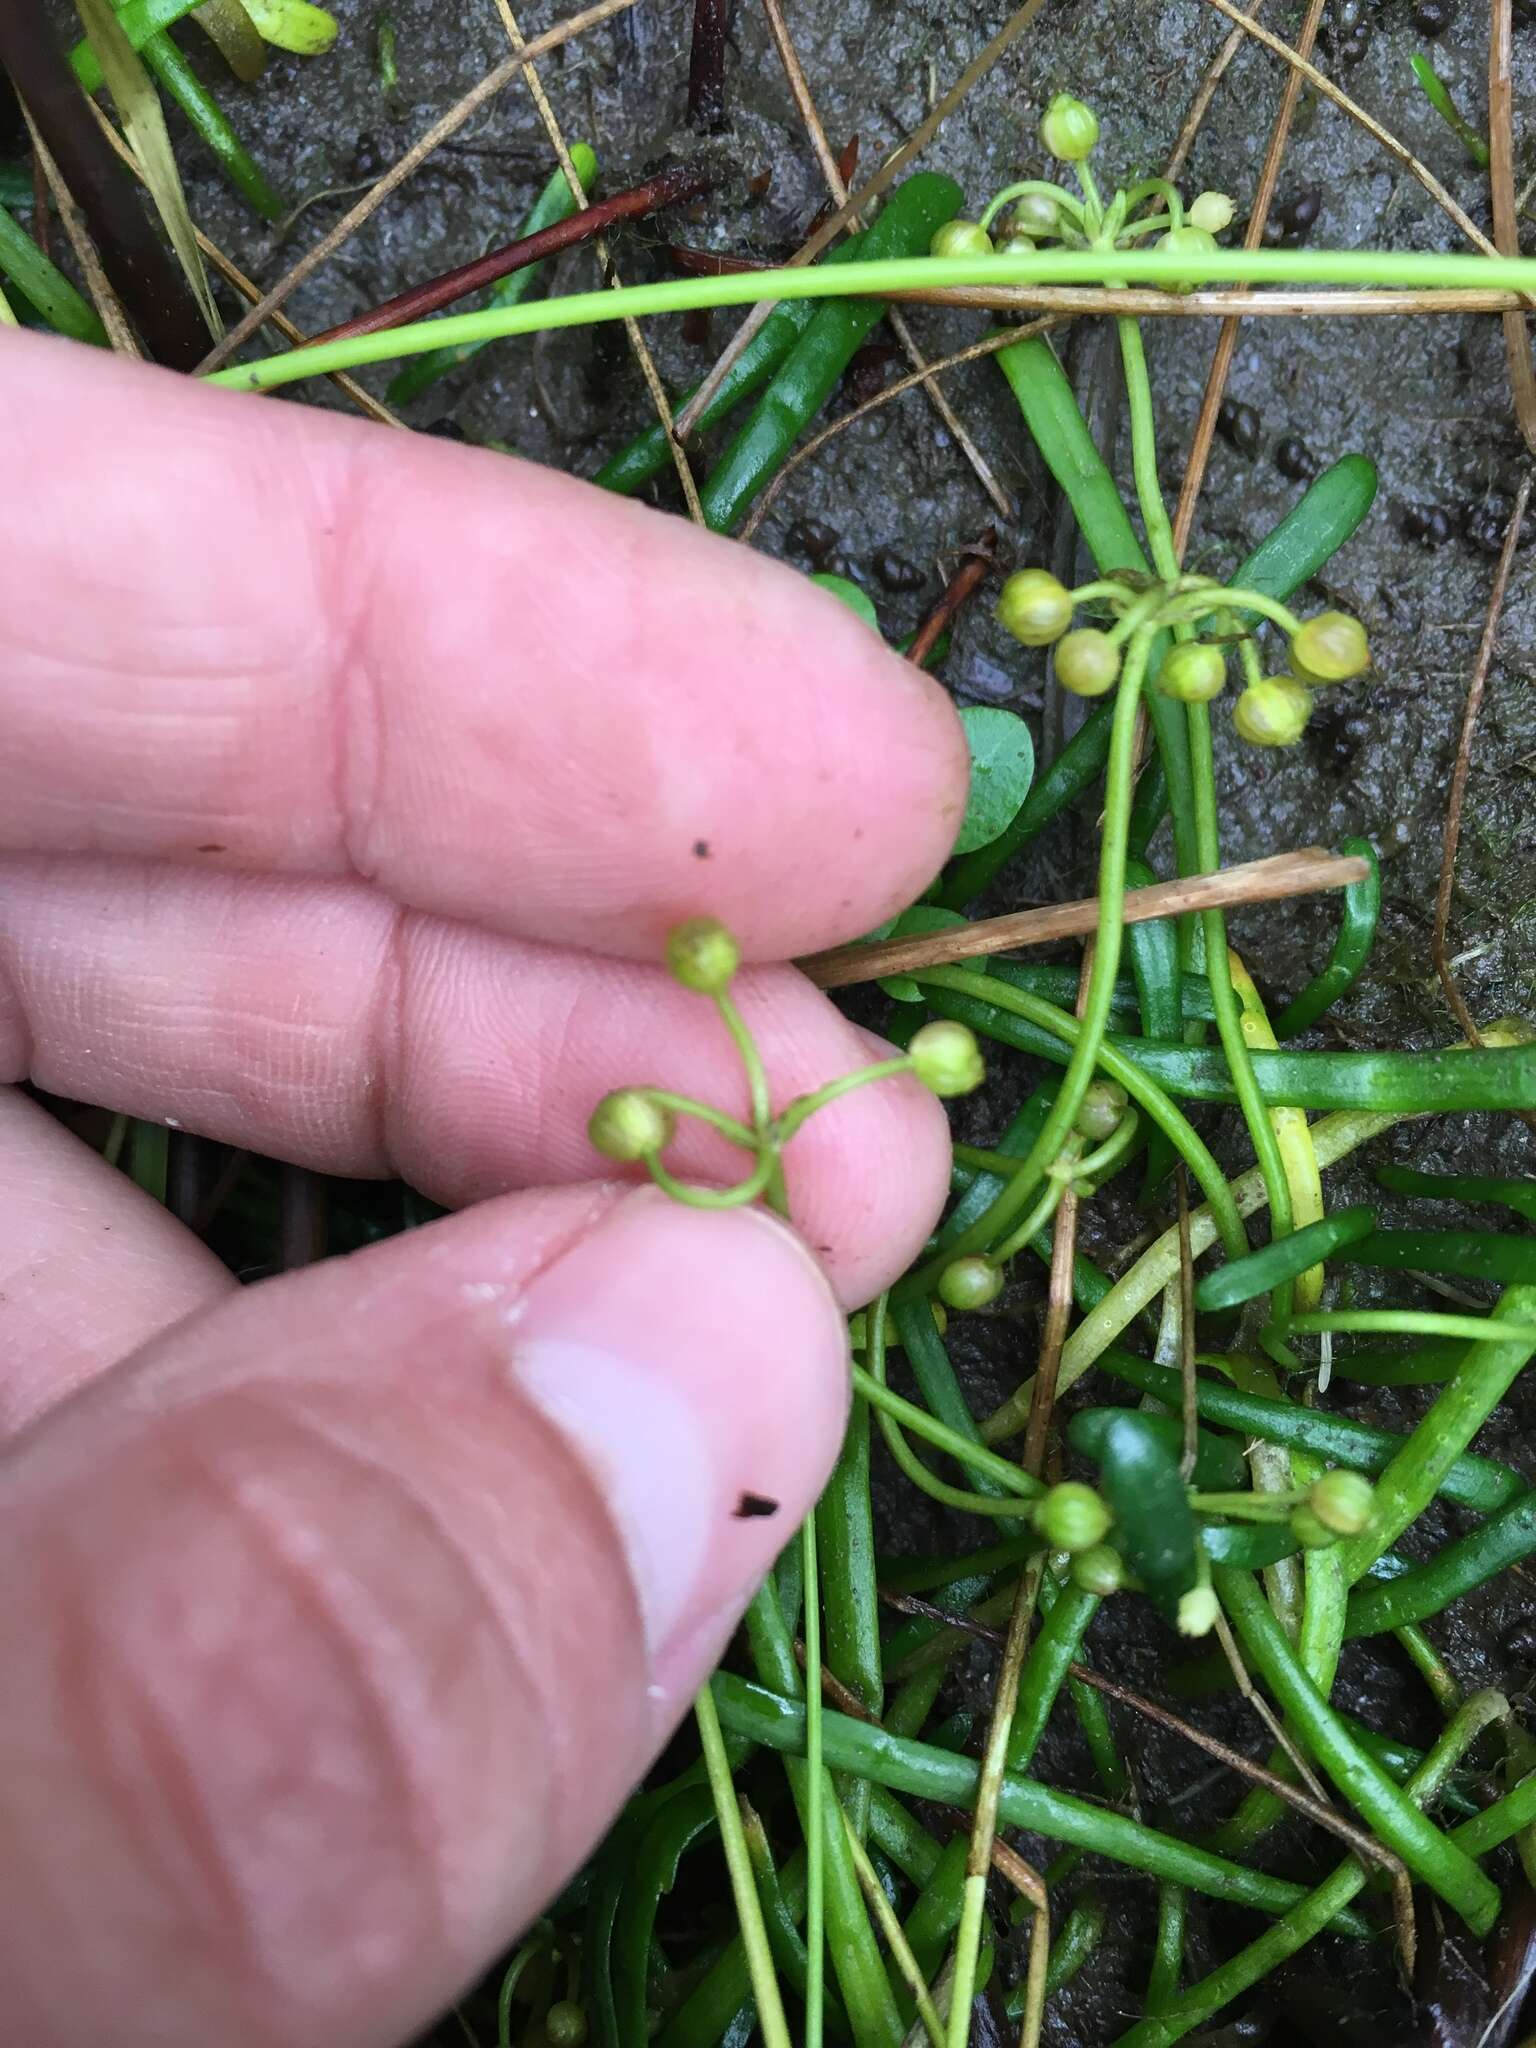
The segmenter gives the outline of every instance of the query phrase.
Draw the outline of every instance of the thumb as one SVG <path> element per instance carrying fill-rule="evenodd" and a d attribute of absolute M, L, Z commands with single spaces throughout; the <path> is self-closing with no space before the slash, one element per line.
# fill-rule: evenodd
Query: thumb
<path fill-rule="evenodd" d="M 354 1257 L 256 1288 L 193 1318 L 26 1433 L 0 1465 L 0 1632 L 9 1665 L 0 1721 L 0 1968 L 12 2036 L 33 2048 L 110 2039 L 119 2048 L 222 2042 L 243 2048 L 399 2043 L 473 1977 L 576 1867 L 689 1703 L 754 1587 L 813 1500 L 835 1454 L 847 1400 L 843 1326 L 825 1281 L 799 1240 L 761 1212 L 698 1213 L 646 1193 L 591 1188 L 495 1201 Z"/>

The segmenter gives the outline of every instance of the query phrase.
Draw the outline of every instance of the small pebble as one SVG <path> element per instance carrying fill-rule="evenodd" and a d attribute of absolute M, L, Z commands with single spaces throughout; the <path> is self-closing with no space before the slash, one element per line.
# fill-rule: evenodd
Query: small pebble
<path fill-rule="evenodd" d="M 1274 458 L 1276 466 L 1281 474 L 1294 481 L 1311 482 L 1320 473 L 1321 461 L 1303 440 L 1295 436 L 1286 436 L 1277 445 Z"/>
<path fill-rule="evenodd" d="M 1505 535 L 1513 509 L 1513 501 L 1500 492 L 1487 499 L 1467 501 L 1462 507 L 1461 526 L 1464 537 L 1482 552 L 1495 557 L 1502 551 Z M 1528 512 L 1517 545 L 1522 549 L 1531 545 L 1536 538 L 1536 523 Z"/>
<path fill-rule="evenodd" d="M 1261 416 L 1254 407 L 1246 403 L 1227 398 L 1220 407 L 1217 418 L 1217 430 L 1230 445 L 1240 453 L 1250 457 L 1257 453 L 1261 443 L 1262 433 Z"/>
<path fill-rule="evenodd" d="M 801 519 L 792 524 L 786 533 L 786 546 L 789 551 L 819 567 L 837 546 L 837 536 L 834 530 L 824 523 L 813 519 Z"/>
<path fill-rule="evenodd" d="M 837 576 L 862 587 L 867 580 L 851 557 L 839 550 L 828 554 L 819 565 L 824 573 Z"/>
<path fill-rule="evenodd" d="M 1441 547 L 1452 538 L 1453 527 L 1451 515 L 1442 507 L 1429 504 L 1410 504 L 1403 509 L 1401 528 L 1406 537 L 1430 547 Z"/>
<path fill-rule="evenodd" d="M 1440 36 L 1450 24 L 1452 17 L 1452 7 L 1444 0 L 1419 0 L 1412 13 L 1412 26 L 1423 37 L 1434 38 Z"/>
<path fill-rule="evenodd" d="M 1517 1619 L 1501 1640 L 1501 1648 L 1505 1655 L 1525 1661 L 1536 1660 L 1536 1615 L 1524 1615 Z"/>
<path fill-rule="evenodd" d="M 926 580 L 921 570 L 909 560 L 891 550 L 882 550 L 873 559 L 873 571 L 876 578 L 885 590 L 893 594 L 906 594 L 923 588 Z"/>

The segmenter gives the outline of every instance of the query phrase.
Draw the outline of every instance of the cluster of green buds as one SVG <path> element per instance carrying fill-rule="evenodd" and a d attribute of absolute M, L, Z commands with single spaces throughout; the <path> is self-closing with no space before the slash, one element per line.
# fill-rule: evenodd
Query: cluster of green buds
<path fill-rule="evenodd" d="M 701 917 L 681 923 L 669 935 L 665 948 L 668 971 L 679 986 L 712 999 L 742 1059 L 751 1106 L 749 1122 L 662 1087 L 628 1086 L 605 1095 L 590 1116 L 587 1135 L 596 1151 L 617 1164 L 643 1164 L 655 1183 L 679 1200 L 701 1209 L 740 1206 L 762 1197 L 784 1211 L 782 1156 L 785 1147 L 813 1113 L 862 1085 L 908 1073 L 939 1098 L 960 1097 L 979 1087 L 986 1073 L 975 1033 L 961 1023 L 939 1019 L 919 1029 L 904 1053 L 841 1077 L 795 1099 L 774 1114 L 763 1059 L 731 993 L 741 955 L 733 935 L 716 919 Z M 740 1182 L 727 1189 L 704 1188 L 679 1181 L 661 1158 L 674 1139 L 679 1117 L 695 1117 L 750 1155 L 753 1164 Z"/>
<path fill-rule="evenodd" d="M 1135 634 L 1167 631 L 1174 637 L 1152 681 L 1157 689 L 1184 702 L 1209 702 L 1225 689 L 1229 656 L 1236 649 L 1246 683 L 1234 706 L 1234 724 L 1241 737 L 1260 746 L 1288 745 L 1299 739 L 1311 714 L 1314 689 L 1361 675 L 1371 662 L 1367 637 L 1358 619 L 1333 609 L 1305 620 L 1263 593 L 1226 585 L 1211 577 L 1184 574 L 1166 584 L 1135 573 L 1097 579 L 1071 590 L 1045 569 L 1030 567 L 1015 571 L 1003 585 L 997 607 L 998 622 L 1024 646 L 1054 646 L 1055 674 L 1062 687 L 1084 696 L 1099 696 L 1114 687 L 1127 644 Z M 1263 674 L 1254 628 L 1255 617 L 1280 627 L 1289 641 L 1289 666 L 1283 673 Z M 1092 606 L 1108 624 L 1073 626 L 1078 606 Z"/>
<path fill-rule="evenodd" d="M 939 1273 L 936 1289 L 939 1303 L 955 1311 L 987 1309 L 1003 1292 L 1008 1262 L 1049 1222 L 1068 1190 L 1085 1198 L 1116 1168 L 1135 1139 L 1140 1121 L 1120 1083 L 1101 1077 L 1088 1085 L 1078 1106 L 1071 1134 L 1059 1154 L 1046 1170 L 1044 1191 L 1024 1219 L 998 1244 L 985 1253 L 969 1253 L 950 1260 Z"/>
<path fill-rule="evenodd" d="M 1089 163 L 1099 142 L 1098 116 L 1083 102 L 1063 92 L 1049 102 L 1039 124 L 1039 141 L 1046 157 L 1072 166 L 1078 193 L 1042 178 L 1011 184 L 992 198 L 978 220 L 954 220 L 941 227 L 932 239 L 931 254 L 947 257 L 1028 253 L 1049 242 L 1068 248 L 1125 248 L 1148 238 L 1195 263 L 1216 246 L 1215 237 L 1231 223 L 1235 209 L 1227 194 L 1207 190 L 1188 203 L 1169 180 L 1148 177 L 1103 199 Z"/>
<path fill-rule="evenodd" d="M 1357 1535 L 1367 1527 L 1374 1511 L 1375 1490 L 1367 1476 L 1347 1468 L 1333 1468 L 1322 1474 L 1311 1486 L 1289 1492 L 1199 1493 L 1191 1495 L 1192 1506 L 1205 1513 L 1217 1513 L 1250 1522 L 1285 1522 L 1299 1546 L 1307 1550 L 1327 1548 L 1345 1538 Z"/>

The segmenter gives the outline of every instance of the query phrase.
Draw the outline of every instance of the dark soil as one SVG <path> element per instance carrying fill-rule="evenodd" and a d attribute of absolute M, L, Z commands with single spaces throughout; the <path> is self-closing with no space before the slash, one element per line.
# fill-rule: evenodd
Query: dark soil
<path fill-rule="evenodd" d="M 1249 409 L 1215 445 L 1192 553 L 1197 565 L 1233 566 L 1296 498 L 1309 466 L 1364 449 L 1381 469 L 1376 510 L 1315 592 L 1359 614 L 1369 627 L 1378 673 L 1334 691 L 1300 747 L 1273 756 L 1225 750 L 1220 762 L 1227 855 L 1235 859 L 1364 832 L 1385 857 L 1385 909 L 1371 977 L 1340 1009 L 1349 1043 L 1426 1045 L 1456 1036 L 1430 969 L 1429 936 L 1449 767 L 1504 513 L 1522 459 L 1495 320 L 1253 321 L 1232 367 L 1231 399 Z M 318 194 L 374 175 L 506 50 L 496 12 L 399 0 L 345 9 L 342 43 L 320 63 L 276 58 L 255 88 L 219 86 L 226 103 L 291 198 L 315 201 L 286 235 L 256 225 L 187 145 L 194 214 L 263 281 L 274 278 L 346 203 Z M 1036 165 L 1035 122 L 1049 92 L 1069 85 L 1098 107 L 1109 165 L 1137 172 L 1158 166 L 1227 24 L 1200 0 L 1058 0 L 942 130 L 927 160 L 958 178 L 975 201 Z M 837 569 L 866 585 L 891 637 L 909 630 L 939 590 L 957 549 L 996 517 L 922 396 L 912 394 L 854 429 L 784 491 L 759 541 L 805 566 L 806 521 L 820 523 Z M 1527 553 L 1513 582 L 1476 744 L 1453 924 L 1462 989 L 1477 1016 L 1536 1011 L 1536 583 Z M 516 85 L 386 207 L 289 308 L 314 331 L 508 238 L 550 165 L 529 97 Z M 646 399 L 617 327 L 494 346 L 422 400 L 414 425 L 449 418 L 470 438 L 585 475 L 646 419 Z M 791 8 L 791 22 L 833 146 L 858 133 L 866 171 L 918 121 L 1004 16 L 967 0 L 941 10 L 909 0 L 846 0 L 837 8 Z M 682 128 L 691 7 L 641 0 L 634 12 L 553 56 L 541 74 L 568 135 L 596 146 L 608 191 L 698 145 Z M 1335 0 L 1327 68 L 1420 155 L 1486 226 L 1487 194 L 1459 144 L 1414 90 L 1407 57 L 1426 46 L 1468 117 L 1483 123 L 1487 7 Z M 740 5 L 729 56 L 726 150 L 740 177 L 675 225 L 687 241 L 773 257 L 789 251 L 824 194 L 758 10 Z M 1319 245 L 1454 248 L 1456 233 L 1413 180 L 1337 111 L 1304 95 L 1278 198 Z M 1228 2040 L 1400 2042 L 1421 2038 L 1386 1957 L 1321 1944 Z M 1150 1886 L 1109 1872 L 1110 1928 L 1091 1968 L 1052 2004 L 1047 2040 L 1093 2048 L 1116 2037 L 1139 2006 L 1148 1962 Z M 1051 559 L 1056 515 L 1002 379 L 984 362 L 952 375 L 949 392 L 1018 504 L 1001 542 L 1002 564 Z M 1282 83 L 1276 59 L 1247 46 L 1220 87 L 1183 183 L 1250 194 Z M 1526 1690 L 1536 1661 L 1525 1580 L 1512 1578 L 1430 1630 L 1464 1685 Z M 1234 1788 L 1183 1743 L 1118 1717 L 1147 1820 L 1189 1833 L 1231 1809 Z M 957 696 L 1029 710 L 1050 735 L 1041 658 L 1002 638 L 981 602 L 963 618 L 945 672 Z M 1515 1120 L 1457 1117 L 1392 1133 L 1373 1156 L 1504 1173 L 1534 1170 L 1532 1139 Z M 1335 911 L 1324 900 L 1242 917 L 1233 936 L 1266 987 L 1293 991 L 1325 957 Z M 1149 335 L 1168 477 L 1177 480 L 1214 336 L 1209 322 L 1165 321 Z M 955 1351 L 982 1403 L 1011 1385 L 1034 1343 L 1040 1286 L 1026 1273 L 991 1317 L 960 1320 Z M 1338 1698 L 1374 1726 L 1424 1740 L 1436 1720 L 1427 1691 L 1394 1650 L 1349 1652 Z M 1092 1638 L 1096 1660 L 1131 1684 L 1166 1696 L 1171 1641 L 1140 1602 L 1109 1605 Z M 1091 813 L 1038 848 L 1006 900 L 1082 893 L 1091 880 Z M 1529 1382 L 1491 1426 L 1483 1447 L 1536 1475 Z M 674 326 L 652 338 L 673 387 L 699 376 L 731 328 L 717 316 L 709 347 L 687 347 Z M 1055 1781 L 1092 1789 L 1088 1759 L 1063 1713 L 1040 1760 Z M 1517 26 L 1516 110 L 1531 175 L 1536 27 Z M 1252 1930 L 1214 1909 L 1195 1918 L 1194 1962 L 1226 1953 Z M 1099 417 L 1116 422 L 1110 361 L 1091 345 L 1073 350 Z M 914 324 L 932 354 L 975 337 L 977 319 L 918 311 Z M 1352 1400 L 1353 1413 L 1401 1426 L 1427 1404 L 1426 1390 Z M 640 228 L 616 244 L 626 279 L 661 274 L 656 231 Z M 387 97 L 376 80 L 376 34 L 387 15 L 395 29 L 400 85 Z M 1022 1082 L 1005 1074 L 967 1122 L 993 1134 Z M 1216 1706 L 1209 1724 L 1259 1755 L 1261 1730 L 1235 1706 Z M 1296 1870 L 1321 1870 L 1331 1853 L 1314 1833 L 1290 1850 Z M 590 256 L 561 258 L 557 289 L 589 281 Z M 892 1538 L 943 1540 L 918 1507 Z M 1292 0 L 1267 10 L 1277 32 L 1294 35 L 1302 8 Z M 1367 1187 L 1363 1163 L 1333 1177 L 1335 1201 Z M 970 1679 L 983 1688 L 990 1666 L 978 1651 Z"/>

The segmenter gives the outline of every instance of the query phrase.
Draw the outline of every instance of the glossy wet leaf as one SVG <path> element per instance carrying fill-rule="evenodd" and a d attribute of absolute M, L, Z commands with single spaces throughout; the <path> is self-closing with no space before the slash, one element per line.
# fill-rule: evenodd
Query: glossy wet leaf
<path fill-rule="evenodd" d="M 1028 795 L 1034 772 L 1034 749 L 1028 729 L 1021 717 L 998 706 L 965 708 L 960 715 L 967 737 L 971 758 L 970 789 L 964 818 L 952 852 L 966 854 L 990 843 L 1009 827 Z"/>
<path fill-rule="evenodd" d="M 880 629 L 873 603 L 864 591 L 848 579 L 830 573 L 819 573 L 811 576 L 810 581 L 836 598 L 877 633 Z"/>

